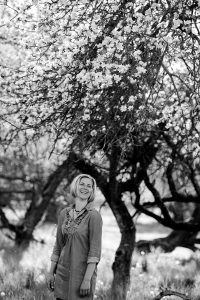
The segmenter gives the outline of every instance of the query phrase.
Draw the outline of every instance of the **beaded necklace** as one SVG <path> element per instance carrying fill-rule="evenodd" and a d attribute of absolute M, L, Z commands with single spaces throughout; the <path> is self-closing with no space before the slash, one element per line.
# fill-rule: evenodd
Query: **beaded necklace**
<path fill-rule="evenodd" d="M 78 215 L 75 219 L 71 217 L 68 211 L 66 211 L 66 213 L 64 222 L 62 226 L 62 230 L 63 234 L 72 234 L 76 231 L 78 226 L 86 215 L 88 214 L 88 210 L 84 207 L 85 211 L 80 215 Z"/>

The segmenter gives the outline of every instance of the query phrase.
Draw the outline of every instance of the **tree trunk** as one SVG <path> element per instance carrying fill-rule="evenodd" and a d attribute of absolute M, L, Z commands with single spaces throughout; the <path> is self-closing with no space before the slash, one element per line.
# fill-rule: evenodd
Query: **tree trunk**
<path fill-rule="evenodd" d="M 114 274 L 111 290 L 111 299 L 116 300 L 125 300 L 130 283 L 130 275 L 131 261 L 135 243 L 135 227 L 132 219 L 124 203 L 121 199 L 117 201 L 113 201 L 113 198 L 112 201 L 108 201 L 111 208 L 119 226 L 121 234 L 121 239 L 120 244 L 116 252 L 114 262 L 112 266 L 113 272 L 113 276 Z"/>
<path fill-rule="evenodd" d="M 115 300 L 125 300 L 130 283 L 130 270 L 132 254 L 134 249 L 135 235 L 135 228 L 131 229 L 123 232 L 122 231 L 120 244 L 116 252 L 115 256 L 115 260 L 112 266 L 114 276 L 112 284 L 111 293 L 112 291 L 112 299 Z"/>
<path fill-rule="evenodd" d="M 40 194 L 36 195 L 36 198 L 31 202 L 30 206 L 27 211 L 25 217 L 22 224 L 16 226 L 16 236 L 15 240 L 17 245 L 27 247 L 33 238 L 33 232 L 36 226 L 41 220 L 57 188 L 63 179 L 66 177 L 69 179 L 72 173 L 70 169 L 71 167 L 71 154 L 69 156 L 55 171 L 55 172 L 50 175 L 46 184 L 44 187 L 41 196 Z"/>

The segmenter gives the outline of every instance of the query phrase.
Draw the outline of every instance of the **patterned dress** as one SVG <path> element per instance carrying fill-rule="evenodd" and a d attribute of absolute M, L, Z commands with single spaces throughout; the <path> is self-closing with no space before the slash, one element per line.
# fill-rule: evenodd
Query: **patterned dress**
<path fill-rule="evenodd" d="M 70 213 L 72 207 L 64 208 L 61 212 L 58 219 L 58 224 L 55 244 L 53 250 L 51 257 L 51 260 L 57 263 L 55 281 L 54 297 L 64 300 L 77 300 L 81 299 L 90 300 L 94 300 L 94 295 L 97 272 L 97 265 L 100 259 L 101 255 L 102 218 L 100 214 L 93 208 L 92 203 L 88 203 L 86 207 L 75 220 Z M 91 290 L 90 295 L 84 297 L 80 295 L 80 287 L 83 280 L 88 263 L 96 263 L 96 267 L 91 280 Z"/>

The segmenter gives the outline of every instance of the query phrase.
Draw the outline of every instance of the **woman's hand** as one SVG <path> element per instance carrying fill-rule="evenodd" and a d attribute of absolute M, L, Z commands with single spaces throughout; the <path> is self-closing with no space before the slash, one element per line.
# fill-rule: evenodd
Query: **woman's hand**
<path fill-rule="evenodd" d="M 55 277 L 52 273 L 49 273 L 47 276 L 46 280 L 47 282 L 47 286 L 48 288 L 51 292 L 54 291 Z"/>
<path fill-rule="evenodd" d="M 87 279 L 83 279 L 83 281 L 80 287 L 80 295 L 82 296 L 86 296 L 90 294 L 90 290 L 91 280 Z"/>

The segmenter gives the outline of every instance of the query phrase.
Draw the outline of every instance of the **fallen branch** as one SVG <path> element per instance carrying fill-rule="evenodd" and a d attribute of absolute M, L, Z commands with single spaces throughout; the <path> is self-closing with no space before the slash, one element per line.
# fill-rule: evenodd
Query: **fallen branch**
<path fill-rule="evenodd" d="M 164 290 L 162 291 L 161 291 L 159 295 L 158 295 L 152 300 L 159 300 L 166 296 L 177 296 L 185 300 L 191 300 L 191 298 L 190 298 L 184 294 L 174 291 L 170 290 Z"/>

